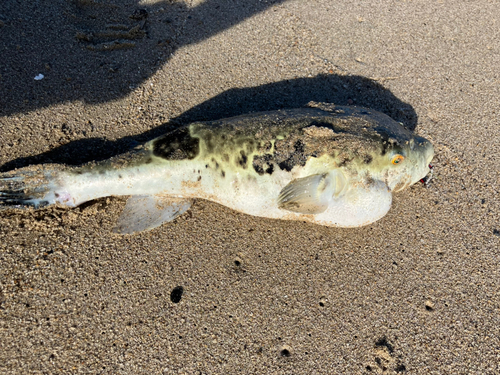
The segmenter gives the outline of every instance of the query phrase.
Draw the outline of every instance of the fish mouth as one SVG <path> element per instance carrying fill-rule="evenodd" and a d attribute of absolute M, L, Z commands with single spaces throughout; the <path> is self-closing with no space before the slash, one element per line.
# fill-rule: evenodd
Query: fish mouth
<path fill-rule="evenodd" d="M 429 172 L 426 176 L 421 179 L 420 178 L 420 182 L 424 184 L 427 187 L 432 179 L 433 177 L 433 170 L 434 166 L 433 165 L 429 163 L 428 168 L 429 168 Z"/>
<path fill-rule="evenodd" d="M 432 179 L 433 177 L 433 170 L 434 166 L 430 162 L 427 166 L 427 174 L 423 177 L 418 177 L 414 175 L 408 175 L 397 183 L 391 188 L 388 183 L 389 190 L 393 192 L 397 192 L 403 190 L 408 187 L 418 182 L 420 182 L 427 187 Z M 422 171 L 422 174 L 419 175 L 422 176 L 425 171 Z"/>
<path fill-rule="evenodd" d="M 433 176 L 433 166 L 431 163 L 434 156 L 434 147 L 430 141 L 422 137 L 415 136 L 415 150 L 419 155 L 419 163 L 422 163 L 421 172 L 421 178 L 413 180 L 413 183 L 420 181 L 426 186 L 428 185 L 431 180 Z"/>

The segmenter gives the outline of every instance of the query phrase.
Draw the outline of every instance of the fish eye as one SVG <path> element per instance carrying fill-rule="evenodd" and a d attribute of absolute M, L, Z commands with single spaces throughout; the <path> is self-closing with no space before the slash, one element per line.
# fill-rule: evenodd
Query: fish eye
<path fill-rule="evenodd" d="M 395 165 L 399 164 L 405 160 L 403 159 L 405 159 L 403 155 L 398 154 L 394 156 L 393 157 L 391 161 L 391 163 Z"/>

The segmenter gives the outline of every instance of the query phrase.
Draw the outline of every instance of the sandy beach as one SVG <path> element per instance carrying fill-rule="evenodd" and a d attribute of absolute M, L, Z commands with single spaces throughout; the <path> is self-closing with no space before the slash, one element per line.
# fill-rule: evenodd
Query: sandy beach
<path fill-rule="evenodd" d="M 160 228 L 128 237 L 111 232 L 127 198 L 101 198 L 72 209 L 0 210 L 0 374 L 500 374 L 500 10 L 496 1 L 363 1 L 195 0 L 185 1 L 89 0 L 33 2 L 2 1 L 0 5 L 0 172 L 40 163 L 80 164 L 109 158 L 186 123 L 199 120 L 212 120 L 258 111 L 300 107 L 311 101 L 368 107 L 385 113 L 435 144 L 434 179 L 427 187 L 420 183 L 394 195 L 392 208 L 384 218 L 369 226 L 347 229 L 248 216 L 204 200 L 197 200 L 190 211 Z"/>

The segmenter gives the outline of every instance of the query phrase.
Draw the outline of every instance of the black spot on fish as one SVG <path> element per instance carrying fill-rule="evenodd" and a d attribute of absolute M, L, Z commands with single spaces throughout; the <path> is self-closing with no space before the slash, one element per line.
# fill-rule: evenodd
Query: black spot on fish
<path fill-rule="evenodd" d="M 229 162 L 229 155 L 226 153 L 224 153 L 222 157 L 222 161 L 227 162 L 225 163 Z"/>
<path fill-rule="evenodd" d="M 104 175 L 106 173 L 105 170 L 100 170 L 99 173 L 100 175 Z"/>
<path fill-rule="evenodd" d="M 201 181 L 202 177 L 203 176 L 198 176 L 197 181 Z"/>
<path fill-rule="evenodd" d="M 225 176 L 225 171 L 221 171 L 221 174 L 224 179 Z"/>
<path fill-rule="evenodd" d="M 120 173 L 118 176 L 119 179 L 122 179 L 123 177 Z"/>
<path fill-rule="evenodd" d="M 145 164 L 150 164 L 154 161 L 153 160 L 150 156 L 145 162 Z"/>
<path fill-rule="evenodd" d="M 263 168 L 261 167 L 263 166 L 257 165 L 253 165 L 254 170 L 260 175 L 264 175 L 264 173 L 265 173 Z"/>
<path fill-rule="evenodd" d="M 264 175 L 265 173 L 272 174 L 274 170 L 273 161 L 273 155 L 269 154 L 264 154 L 266 155 L 258 156 L 254 156 L 252 165 L 255 171 L 260 175 Z"/>
<path fill-rule="evenodd" d="M 365 156 L 364 154 L 363 160 L 365 164 L 369 164 L 373 161 L 373 157 L 371 155 L 367 154 Z"/>
<path fill-rule="evenodd" d="M 220 165 L 219 164 L 216 160 L 217 159 L 213 158 L 210 160 L 214 163 L 216 171 L 218 168 L 219 170 Z"/>
<path fill-rule="evenodd" d="M 79 170 L 74 172 L 74 173 L 78 175 L 84 174 L 82 173 L 84 172 Z"/>
<path fill-rule="evenodd" d="M 278 165 L 281 170 L 290 171 L 297 165 L 303 166 L 306 164 L 307 160 L 310 155 L 305 152 L 305 144 L 299 139 L 292 146 L 288 146 L 286 140 L 282 141 L 278 141 L 275 146 L 277 155 L 278 155 L 277 159 Z"/>
<path fill-rule="evenodd" d="M 199 153 L 199 139 L 190 136 L 188 127 L 184 127 L 173 131 L 155 140 L 153 144 L 153 154 L 158 157 L 169 160 L 175 160 L 194 159 Z"/>
<path fill-rule="evenodd" d="M 241 150 L 240 153 L 240 157 L 237 161 L 239 165 L 245 169 L 247 168 L 247 163 L 248 159 L 246 155 L 244 150 Z"/>
<path fill-rule="evenodd" d="M 278 165 L 281 170 L 285 170 L 289 172 L 293 169 L 293 165 L 288 161 L 290 160 L 286 160 L 284 161 L 279 163 Z"/>
<path fill-rule="evenodd" d="M 209 166 L 208 163 L 207 165 L 206 163 L 205 168 L 207 168 L 208 170 Z"/>

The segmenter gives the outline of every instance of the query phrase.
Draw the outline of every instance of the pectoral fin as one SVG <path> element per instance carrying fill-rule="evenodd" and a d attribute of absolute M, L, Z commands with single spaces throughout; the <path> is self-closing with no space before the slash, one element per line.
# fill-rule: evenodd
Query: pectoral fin
<path fill-rule="evenodd" d="M 118 220 L 117 224 L 113 230 L 115 233 L 126 234 L 131 234 L 137 232 L 154 229 L 165 222 L 172 221 L 190 208 L 192 201 L 188 199 L 176 198 L 161 196 L 133 196 L 128 199 L 121 215 Z"/>
<path fill-rule="evenodd" d="M 306 214 L 316 214 L 324 212 L 333 198 L 340 195 L 344 190 L 347 185 L 347 180 L 344 175 L 340 170 L 335 170 L 328 173 L 312 175 L 307 177 L 296 179 L 292 181 L 282 189 L 278 198 L 278 207 L 290 211 Z"/>

